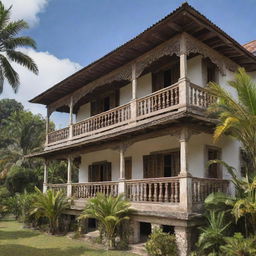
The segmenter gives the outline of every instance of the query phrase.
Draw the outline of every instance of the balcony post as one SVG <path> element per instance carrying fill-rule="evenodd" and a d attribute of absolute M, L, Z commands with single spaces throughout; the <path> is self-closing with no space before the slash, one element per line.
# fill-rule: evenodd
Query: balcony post
<path fill-rule="evenodd" d="M 126 149 L 124 145 L 120 145 L 119 155 L 120 159 L 120 173 L 118 189 L 118 193 L 121 194 L 119 193 L 124 193 L 125 191 L 125 181 L 124 183 L 125 177 L 125 161 L 124 154 Z"/>
<path fill-rule="evenodd" d="M 67 176 L 67 197 L 71 197 L 72 195 L 72 157 L 70 156 L 69 155 L 68 160 Z"/>
<path fill-rule="evenodd" d="M 186 127 L 181 130 L 179 141 L 180 141 L 180 168 L 181 168 L 179 176 L 180 186 L 180 205 L 181 209 L 187 212 L 192 212 L 192 177 L 188 169 L 188 149 L 189 131 Z"/>
<path fill-rule="evenodd" d="M 132 121 L 136 121 L 137 113 L 137 101 L 136 103 L 137 95 L 137 85 L 136 68 L 136 64 L 133 64 L 132 67 L 132 95 L 131 106 L 130 104 L 131 108 L 131 119 Z"/>
<path fill-rule="evenodd" d="M 44 165 L 44 176 L 43 189 L 43 193 L 46 193 L 48 184 L 48 162 L 45 158 Z"/>
<path fill-rule="evenodd" d="M 49 127 L 49 122 L 50 116 L 48 107 L 47 107 L 46 122 L 46 140 L 45 144 L 47 147 L 48 143 L 48 139 Z"/>
<path fill-rule="evenodd" d="M 71 96 L 70 100 L 69 109 L 70 107 L 69 120 L 69 138 L 72 139 L 73 135 L 72 127 L 73 125 L 73 96 Z"/>
<path fill-rule="evenodd" d="M 186 41 L 185 36 L 186 35 L 182 34 L 180 40 L 180 69 L 179 88 L 179 103 L 181 108 L 186 108 L 188 104 L 188 98 L 189 100 L 188 93 L 188 88 L 189 84 L 187 68 L 187 56 Z"/>

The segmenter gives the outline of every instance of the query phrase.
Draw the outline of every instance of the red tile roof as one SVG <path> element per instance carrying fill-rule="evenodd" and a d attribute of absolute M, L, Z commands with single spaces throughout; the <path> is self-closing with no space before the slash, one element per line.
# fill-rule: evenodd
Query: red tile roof
<path fill-rule="evenodd" d="M 247 43 L 243 45 L 244 47 L 245 48 L 250 52 L 254 54 L 255 56 L 256 54 L 256 40 L 254 40 L 252 41 Z"/>

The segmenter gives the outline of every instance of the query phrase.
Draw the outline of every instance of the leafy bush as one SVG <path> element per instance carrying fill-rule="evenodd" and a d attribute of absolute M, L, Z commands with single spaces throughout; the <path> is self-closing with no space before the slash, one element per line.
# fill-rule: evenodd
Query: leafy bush
<path fill-rule="evenodd" d="M 168 233 L 163 232 L 160 228 L 156 228 L 152 231 L 154 232 L 149 236 L 149 240 L 147 241 L 146 246 L 145 245 L 147 251 L 150 256 L 173 256 L 178 255 L 178 253 L 175 236 Z"/>
<path fill-rule="evenodd" d="M 252 238 L 244 238 L 242 234 L 240 233 L 235 233 L 233 237 L 225 237 L 224 239 L 226 243 L 226 245 L 221 246 L 221 252 L 226 256 L 247 256 L 256 255 L 256 237 Z"/>
<path fill-rule="evenodd" d="M 19 166 L 13 166 L 8 174 L 6 179 L 5 184 L 8 190 L 13 194 L 18 193 L 22 193 L 26 190 L 28 192 L 32 192 L 34 191 L 34 187 L 38 182 L 38 178 L 34 171 L 34 170 L 27 168 Z"/>
<path fill-rule="evenodd" d="M 116 247 L 115 241 L 116 236 L 117 238 L 119 228 L 124 221 L 129 220 L 129 216 L 133 211 L 130 207 L 130 203 L 124 199 L 124 195 L 119 195 L 115 197 L 111 196 L 105 196 L 104 194 L 98 193 L 96 197 L 89 200 L 82 214 L 78 219 L 88 218 L 92 218 L 97 219 L 99 223 L 100 233 L 102 234 L 103 238 L 106 242 L 107 249 Z"/>

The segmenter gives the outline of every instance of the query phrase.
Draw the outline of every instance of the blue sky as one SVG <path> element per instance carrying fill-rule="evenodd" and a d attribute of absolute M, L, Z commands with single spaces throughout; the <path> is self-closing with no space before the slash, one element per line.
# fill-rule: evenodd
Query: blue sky
<path fill-rule="evenodd" d="M 62 0 L 51 0 L 44 12 L 39 15 L 40 19 L 39 25 L 33 28 L 29 34 L 35 38 L 38 43 L 38 50 L 48 51 L 59 58 L 69 58 L 83 66 L 88 64 L 98 58 L 127 41 L 181 5 L 185 1 L 165 0 Z M 255 17 L 256 11 L 256 0 L 198 0 L 196 1 L 188 1 L 191 5 L 201 12 L 235 39 L 242 44 L 248 41 L 256 39 Z"/>
<path fill-rule="evenodd" d="M 45 115 L 45 107 L 34 104 L 29 104 L 28 100 L 32 98 L 61 80 L 129 40 L 168 14 L 181 5 L 185 1 L 173 0 L 1 0 L 7 6 L 13 5 L 13 19 L 22 18 L 29 22 L 31 28 L 25 32 L 36 40 L 38 47 L 36 51 L 25 49 L 25 53 L 29 54 L 37 63 L 40 71 L 39 76 L 34 75 L 22 68 L 15 66 L 20 74 L 21 86 L 16 96 L 6 83 L 4 91 L 0 98 L 14 98 L 23 103 L 28 110 Z M 256 12 L 256 0 L 190 0 L 189 3 L 241 44 L 256 39 L 256 20 L 255 16 Z M 64 126 L 61 118 L 57 115 L 59 126 Z"/>

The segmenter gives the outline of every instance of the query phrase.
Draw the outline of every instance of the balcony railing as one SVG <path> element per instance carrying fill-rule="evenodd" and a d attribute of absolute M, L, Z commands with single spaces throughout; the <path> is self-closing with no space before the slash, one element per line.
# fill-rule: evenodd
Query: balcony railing
<path fill-rule="evenodd" d="M 80 183 L 72 184 L 72 197 L 75 198 L 84 198 L 86 199 L 95 197 L 97 194 L 98 193 L 102 193 L 107 196 L 112 195 L 112 196 L 116 196 L 118 193 L 118 182 L 98 182 L 96 183 Z"/>
<path fill-rule="evenodd" d="M 179 186 L 179 179 L 174 177 L 175 178 L 158 178 L 150 179 L 134 180 L 126 181 L 126 194 L 127 198 L 131 201 L 140 202 L 166 202 L 177 203 L 180 201 Z"/>
<path fill-rule="evenodd" d="M 171 177 L 155 178 L 135 180 L 127 180 L 120 182 L 113 181 L 99 182 L 76 183 L 68 184 L 48 184 L 48 189 L 52 189 L 56 191 L 62 190 L 66 192 L 68 197 L 71 197 L 75 200 L 82 199 L 86 200 L 95 197 L 98 193 L 102 193 L 105 195 L 109 195 L 116 196 L 120 193 L 124 193 L 128 200 L 134 203 L 155 203 L 167 205 L 175 205 L 176 210 L 178 206 L 183 212 L 185 208 L 189 211 L 196 210 L 194 211 L 200 210 L 206 197 L 213 192 L 219 192 L 228 193 L 229 181 L 221 179 L 202 178 L 192 177 L 178 177 Z M 184 193 L 184 191 L 192 191 L 188 194 Z M 184 206 L 184 202 L 188 202 L 187 205 Z M 188 179 L 185 183 L 183 179 Z M 185 186 L 191 186 L 189 187 L 183 187 Z"/>
<path fill-rule="evenodd" d="M 180 88 L 185 85 L 179 82 L 168 87 L 155 92 L 149 95 L 135 100 L 129 103 L 96 115 L 74 124 L 70 127 L 55 131 L 48 134 L 48 145 L 54 144 L 72 139 L 76 139 L 98 133 L 129 124 L 129 123 L 138 121 L 155 115 L 173 111 L 185 106 L 184 105 L 184 98 L 185 100 L 185 105 L 202 109 L 206 109 L 208 106 L 216 101 L 216 97 L 210 95 L 204 88 L 188 82 L 185 84 L 186 88 Z"/>

